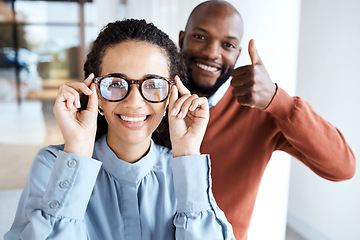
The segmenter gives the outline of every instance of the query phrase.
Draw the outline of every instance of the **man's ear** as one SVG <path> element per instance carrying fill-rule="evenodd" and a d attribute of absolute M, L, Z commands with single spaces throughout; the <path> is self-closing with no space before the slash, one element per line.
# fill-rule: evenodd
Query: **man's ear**
<path fill-rule="evenodd" d="M 238 58 L 239 57 L 241 53 L 242 47 L 239 47 L 239 51 L 237 57 Z"/>
<path fill-rule="evenodd" d="M 185 32 L 184 31 L 180 31 L 179 34 L 179 40 L 178 43 L 181 50 L 183 46 L 184 36 L 185 38 Z"/>

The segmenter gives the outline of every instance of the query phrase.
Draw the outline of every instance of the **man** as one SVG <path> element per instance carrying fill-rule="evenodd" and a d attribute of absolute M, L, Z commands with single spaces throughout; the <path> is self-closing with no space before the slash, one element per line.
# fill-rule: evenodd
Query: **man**
<path fill-rule="evenodd" d="M 249 54 L 253 64 L 247 66 L 243 66 L 233 70 L 241 51 L 240 44 L 243 33 L 243 24 L 241 16 L 233 6 L 224 1 L 208 1 L 197 6 L 190 15 L 185 30 L 179 33 L 179 45 L 189 68 L 189 89 L 201 96 L 209 97 L 210 111 L 210 119 L 207 131 L 200 151 L 211 154 L 212 164 L 213 190 L 216 200 L 233 226 L 236 238 L 242 240 L 247 238 L 247 232 L 260 182 L 270 157 L 275 150 L 281 150 L 286 152 L 300 160 L 319 176 L 332 181 L 346 180 L 352 177 L 355 171 L 355 157 L 341 133 L 333 126 L 316 113 L 308 103 L 299 97 L 291 97 L 279 86 L 272 82 L 259 56 L 253 40 L 249 41 Z"/>

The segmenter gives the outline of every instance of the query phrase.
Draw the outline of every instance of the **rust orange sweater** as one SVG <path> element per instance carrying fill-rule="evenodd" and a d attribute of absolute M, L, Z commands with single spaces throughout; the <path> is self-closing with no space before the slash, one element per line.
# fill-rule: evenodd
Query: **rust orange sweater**
<path fill-rule="evenodd" d="M 224 96 L 215 106 L 210 109 L 210 119 L 207 131 L 201 147 L 201 153 L 210 153 L 212 164 L 213 192 L 219 207 L 223 210 L 234 229 L 236 239 L 241 240 L 247 239 L 247 232 L 252 214 L 259 185 L 265 169 L 274 150 L 283 150 L 301 161 L 317 174 L 326 179 L 334 181 L 346 180 L 352 177 L 355 171 L 355 157 L 341 133 L 335 127 L 318 115 L 308 103 L 299 97 L 291 97 L 283 89 L 279 88 L 270 106 L 265 110 L 254 109 L 249 107 L 241 106 L 231 94 L 231 85 Z"/>

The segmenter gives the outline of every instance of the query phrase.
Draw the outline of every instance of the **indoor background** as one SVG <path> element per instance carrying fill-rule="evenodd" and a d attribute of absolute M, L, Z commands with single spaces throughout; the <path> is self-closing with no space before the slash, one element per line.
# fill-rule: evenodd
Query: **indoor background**
<path fill-rule="evenodd" d="M 16 205 L 33 159 L 40 147 L 63 142 L 51 110 L 59 85 L 71 81 L 79 81 L 83 79 L 82 65 L 90 44 L 104 25 L 110 21 L 126 18 L 144 18 L 166 32 L 177 43 L 179 31 L 184 29 L 187 18 L 194 7 L 202 1 L 186 0 L 120 0 L 34 1 L 15 0 L 0 2 L 0 213 L 0 237 L 9 228 L 14 216 Z M 248 40 L 254 38 L 261 58 L 274 81 L 292 95 L 299 95 L 309 102 L 319 114 L 338 128 L 346 138 L 356 157 L 360 157 L 360 23 L 360 0 L 229 0 L 243 16 L 245 28 L 241 55 L 236 66 L 251 64 L 247 51 Z M 263 178 L 249 232 L 249 240 L 277 239 L 344 240 L 360 239 L 360 180 L 357 172 L 352 180 L 341 182 L 330 182 L 319 177 L 298 161 L 283 153 L 275 152 Z"/>

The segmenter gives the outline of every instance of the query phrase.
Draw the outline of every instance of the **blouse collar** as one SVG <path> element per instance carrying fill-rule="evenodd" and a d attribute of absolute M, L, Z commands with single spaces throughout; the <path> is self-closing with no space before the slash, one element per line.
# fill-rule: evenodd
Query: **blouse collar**
<path fill-rule="evenodd" d="M 118 180 L 127 182 L 131 184 L 136 184 L 150 172 L 158 159 L 159 159 L 158 152 L 155 143 L 151 140 L 150 148 L 147 154 L 135 163 L 129 163 L 118 158 L 108 145 L 106 139 L 107 135 L 103 135 L 95 144 L 94 158 L 102 162 L 102 168 L 112 175 Z"/>

